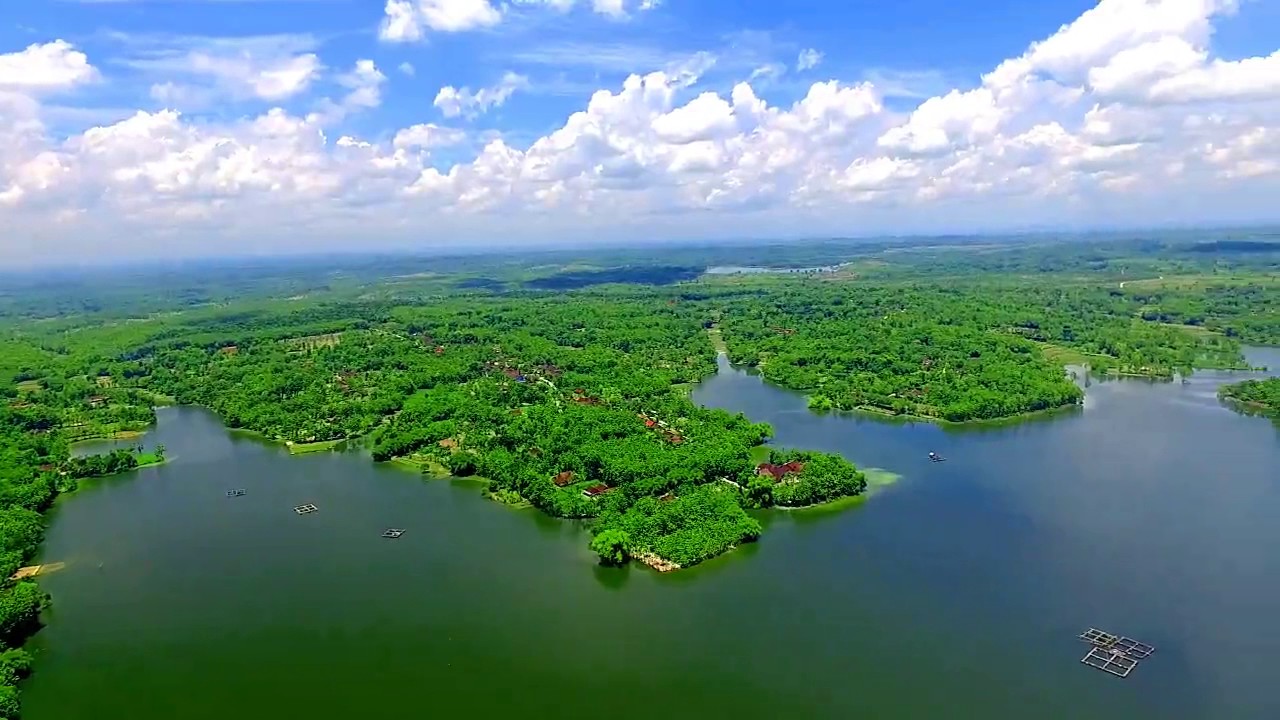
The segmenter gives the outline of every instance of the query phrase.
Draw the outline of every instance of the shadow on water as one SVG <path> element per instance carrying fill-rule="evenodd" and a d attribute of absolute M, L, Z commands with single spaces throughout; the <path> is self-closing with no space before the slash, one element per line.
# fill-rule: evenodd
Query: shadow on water
<path fill-rule="evenodd" d="M 608 567 L 597 563 L 592 568 L 592 574 L 599 586 L 611 591 L 617 591 L 626 587 L 633 571 L 630 565 L 618 567 Z"/>

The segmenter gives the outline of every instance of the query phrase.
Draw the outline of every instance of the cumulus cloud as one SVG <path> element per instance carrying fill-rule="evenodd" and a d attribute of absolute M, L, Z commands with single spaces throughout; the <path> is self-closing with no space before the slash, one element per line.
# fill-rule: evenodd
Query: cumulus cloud
<path fill-rule="evenodd" d="M 359 59 L 350 72 L 338 77 L 338 83 L 350 91 L 344 99 L 344 103 L 352 107 L 372 108 L 381 105 L 381 87 L 387 78 L 376 66 L 372 60 Z"/>
<path fill-rule="evenodd" d="M 44 94 L 91 81 L 98 73 L 73 47 L 53 44 L 0 56 L 0 214 L 11 235 L 44 248 L 91 250 L 88 239 L 116 237 L 172 252 L 213 252 L 272 238 L 282 215 L 303 239 L 357 237 L 412 243 L 430 226 L 433 237 L 527 239 L 588 237 L 935 230 L 1045 223 L 1246 218 L 1270 211 L 1280 186 L 1280 101 L 1275 54 L 1225 59 L 1211 45 L 1215 19 L 1238 10 L 1227 0 L 1102 0 L 1098 6 L 985 73 L 974 85 L 936 93 L 905 113 L 885 105 L 885 96 L 903 97 L 871 81 L 826 80 L 812 83 L 795 103 L 772 102 L 746 76 L 729 90 L 698 86 L 714 59 L 705 55 L 628 77 L 618 86 L 597 91 L 553 130 L 529 142 L 491 133 L 477 152 L 462 131 L 420 122 L 365 138 L 336 132 L 345 114 L 378 105 L 386 78 L 370 60 L 336 75 L 341 92 L 327 107 L 342 110 L 298 115 L 279 109 L 221 123 L 172 111 L 148 112 L 67 136 L 50 136 L 42 120 Z M 448 117 L 471 117 L 504 103 L 523 81 L 508 77 L 491 88 L 443 88 L 435 103 Z"/>
<path fill-rule="evenodd" d="M 89 64 L 87 56 L 62 39 L 43 44 L 32 44 L 20 52 L 0 55 L 0 88 L 33 91 L 64 90 L 97 78 L 97 70 Z"/>
<path fill-rule="evenodd" d="M 462 116 L 473 118 L 495 107 L 500 107 L 518 90 L 529 88 L 529 83 L 527 77 L 508 71 L 496 85 L 472 91 L 469 87 L 457 88 L 452 85 L 441 87 L 432 103 L 447 117 L 452 118 Z"/>

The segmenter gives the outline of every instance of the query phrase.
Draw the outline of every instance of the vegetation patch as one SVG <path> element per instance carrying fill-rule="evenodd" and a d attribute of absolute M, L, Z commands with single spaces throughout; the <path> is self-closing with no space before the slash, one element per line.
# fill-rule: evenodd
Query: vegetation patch
<path fill-rule="evenodd" d="M 1266 379 L 1252 379 L 1224 386 L 1219 391 L 1219 396 L 1224 399 L 1238 403 L 1255 410 L 1280 422 L 1280 378 L 1270 378 Z"/>
<path fill-rule="evenodd" d="M 334 439 L 323 441 L 302 443 L 292 442 L 287 443 L 287 447 L 290 454 L 294 455 L 298 455 L 330 451 L 345 443 L 347 439 Z"/>
<path fill-rule="evenodd" d="M 154 404 L 171 402 L 207 406 L 227 424 L 300 449 L 327 449 L 348 438 L 369 436 L 374 457 L 435 475 L 483 479 L 492 498 L 591 523 L 591 547 L 604 563 L 638 560 L 663 570 L 687 567 L 759 536 L 761 527 L 747 510 L 769 507 L 839 508 L 885 486 L 893 474 L 859 469 L 833 455 L 769 449 L 770 428 L 746 417 L 696 406 L 682 389 L 716 371 L 716 351 L 760 371 L 768 381 L 805 393 L 817 410 L 867 408 L 884 415 L 963 422 L 1006 418 L 1079 403 L 1081 393 L 1062 373 L 1063 363 L 1084 361 L 1097 370 L 1165 378 L 1199 368 L 1244 368 L 1241 342 L 1280 345 L 1280 266 L 1269 248 L 1222 241 L 1194 247 L 1165 240 L 1041 242 L 998 240 L 965 246 L 947 239 L 786 243 L 667 249 L 655 264 L 652 250 L 559 251 L 522 264 L 497 256 L 371 258 L 338 268 L 320 262 L 151 276 L 111 274 L 69 288 L 32 282 L 0 295 L 0 573 L 6 579 L 35 555 L 43 527 L 41 513 L 84 478 L 160 462 L 162 448 L 124 450 L 72 461 L 69 445 L 75 439 L 142 432 L 155 421 Z M 36 628 L 46 597 L 29 581 L 0 583 L 0 716 L 16 714 L 15 684 L 30 666 L 19 646 Z M 1273 414 L 1278 406 L 1276 381 L 1249 381 L 1222 389 L 1223 397 Z M 818 268 L 843 264 L 846 271 L 698 277 L 706 266 Z"/>
<path fill-rule="evenodd" d="M 1040 348 L 1046 360 L 1059 365 L 1078 365 L 1089 366 L 1096 363 L 1100 363 L 1105 367 L 1113 362 L 1115 358 L 1099 354 L 1092 354 L 1076 349 L 1050 343 L 1041 343 Z"/>
<path fill-rule="evenodd" d="M 388 461 L 392 464 L 424 474 L 442 478 L 451 476 L 448 469 L 438 458 L 416 453 L 411 455 L 392 458 Z"/>

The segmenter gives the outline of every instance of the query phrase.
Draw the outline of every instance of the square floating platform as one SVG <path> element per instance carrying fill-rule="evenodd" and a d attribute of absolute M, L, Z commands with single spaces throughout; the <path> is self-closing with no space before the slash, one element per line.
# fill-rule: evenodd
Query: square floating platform
<path fill-rule="evenodd" d="M 226 497 L 238 497 L 243 496 L 247 493 L 245 489 L 236 489 L 232 490 L 226 490 Z"/>
<path fill-rule="evenodd" d="M 1124 636 L 1118 636 L 1092 627 L 1077 637 L 1081 640 L 1094 645 L 1080 662 L 1122 678 L 1127 677 L 1136 667 L 1139 661 L 1148 658 L 1154 651 L 1155 647 Z"/>
<path fill-rule="evenodd" d="M 1147 659 L 1154 651 L 1154 647 L 1127 637 L 1120 637 L 1112 644 L 1111 649 L 1118 650 L 1133 659 L 1138 660 Z"/>
<path fill-rule="evenodd" d="M 1091 628 L 1078 636 L 1082 640 L 1100 647 L 1111 647 L 1120 637 L 1095 628 Z"/>
<path fill-rule="evenodd" d="M 1132 658 L 1117 650 L 1109 650 L 1094 646 L 1080 662 L 1087 665 L 1122 678 L 1127 677 L 1138 664 L 1138 660 Z"/>
<path fill-rule="evenodd" d="M 393 539 L 401 537 L 405 531 L 404 529 L 388 528 L 382 533 L 382 537 L 387 538 Z"/>
<path fill-rule="evenodd" d="M 295 506 L 294 510 L 297 514 L 302 515 L 315 512 L 319 509 L 313 504 L 305 504 L 303 505 Z"/>

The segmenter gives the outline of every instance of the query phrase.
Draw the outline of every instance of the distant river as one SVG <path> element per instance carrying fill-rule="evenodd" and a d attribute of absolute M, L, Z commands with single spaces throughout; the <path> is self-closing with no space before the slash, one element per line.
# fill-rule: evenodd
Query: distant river
<path fill-rule="evenodd" d="M 165 443 L 173 462 L 86 486 L 54 511 L 43 558 L 68 565 L 41 580 L 56 602 L 34 644 L 40 659 L 24 694 L 27 720 L 256 720 L 400 717 L 533 718 L 1012 718 L 1280 718 L 1274 673 L 1280 666 L 1280 429 L 1221 407 L 1213 394 L 1226 374 L 1198 373 L 1187 385 L 1118 381 L 1092 384 L 1083 412 L 1006 427 L 957 430 L 806 412 L 803 399 L 726 366 L 694 392 L 694 400 L 773 423 L 779 444 L 840 451 L 859 463 L 895 470 L 905 477 L 863 506 L 836 514 L 767 514 L 762 542 L 673 575 L 596 568 L 580 527 L 485 501 L 474 483 L 424 480 L 353 452 L 290 457 L 284 449 L 226 432 L 214 416 L 196 408 L 163 408 L 146 444 Z M 1083 666 L 1076 634 L 1092 625 L 1150 642 L 1158 650 L 1124 681 Z M 1252 362 L 1280 369 L 1280 351 L 1256 350 Z M 379 537 L 387 526 L 408 530 L 398 541 Z M 292 507 L 314 502 L 319 512 L 298 517 Z M 949 461 L 928 463 L 930 449 Z"/>

